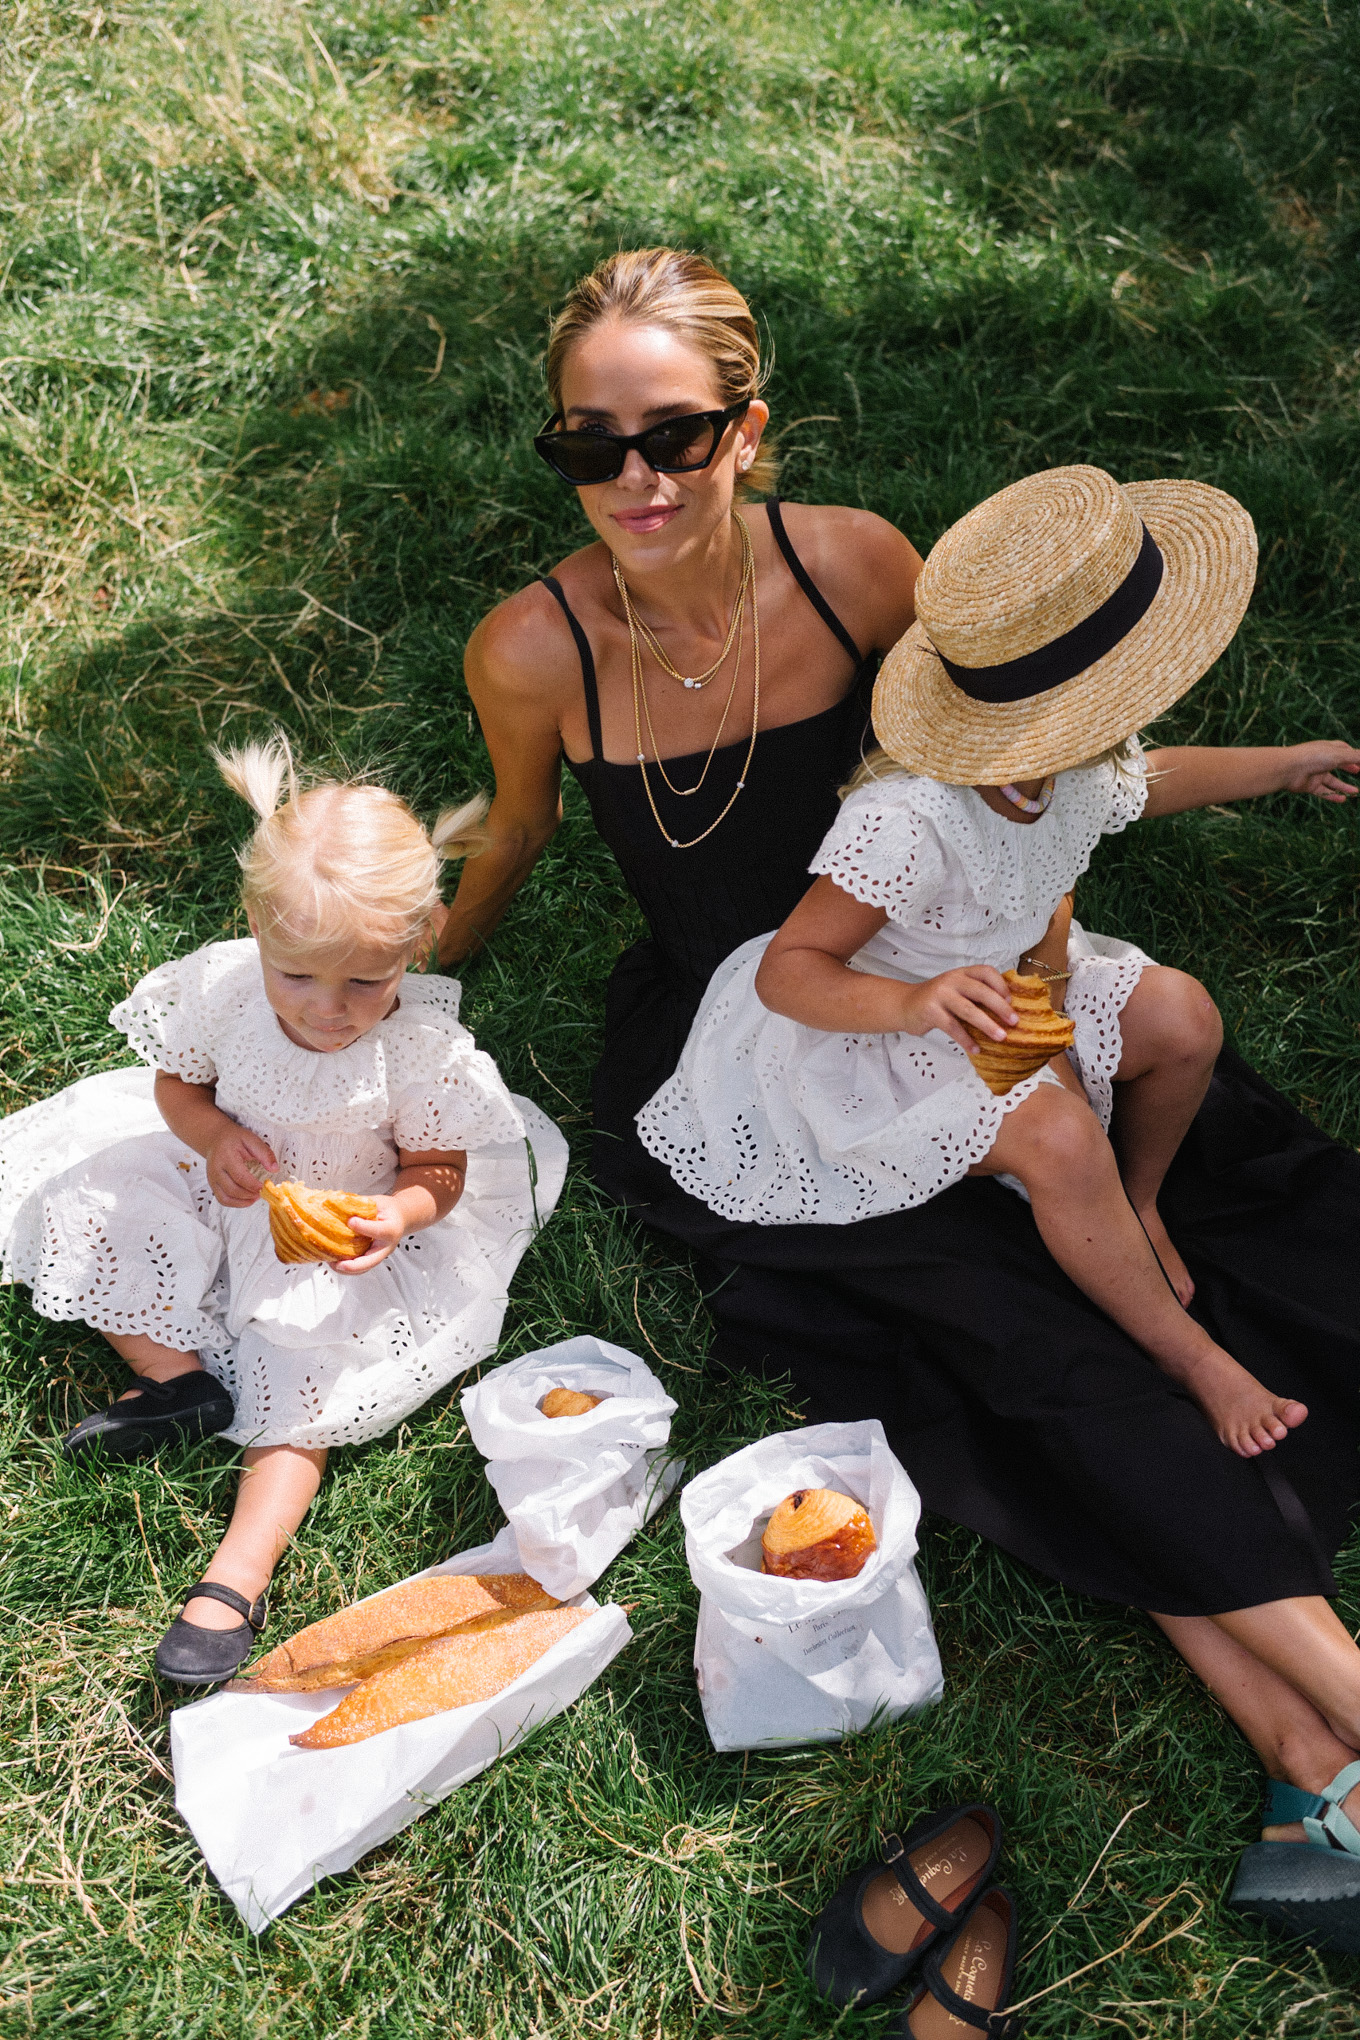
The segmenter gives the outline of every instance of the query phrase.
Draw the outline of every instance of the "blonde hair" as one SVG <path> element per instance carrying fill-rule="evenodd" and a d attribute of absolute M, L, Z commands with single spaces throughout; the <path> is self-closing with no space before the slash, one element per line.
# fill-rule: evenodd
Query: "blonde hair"
<path fill-rule="evenodd" d="M 879 746 L 873 746 L 863 755 L 860 764 L 847 782 L 838 789 L 839 798 L 844 799 L 865 785 L 884 779 L 920 776 L 899 763 Z M 1138 734 L 1134 733 L 1095 756 L 1068 770 L 1082 770 L 1110 764 L 1120 776 L 1127 775 L 1137 754 Z"/>
<path fill-rule="evenodd" d="M 485 794 L 441 814 L 428 833 L 402 798 L 378 784 L 324 780 L 301 789 L 288 740 L 280 733 L 272 741 L 211 753 L 225 781 L 261 818 L 252 836 L 237 854 L 243 872 L 242 900 L 259 931 L 292 954 L 316 956 L 360 943 L 410 954 L 428 935 L 431 917 L 440 901 L 440 859 L 475 854 L 485 841 L 480 827 L 490 804 Z"/>
<path fill-rule="evenodd" d="M 766 379 L 756 321 L 744 297 L 728 279 L 702 256 L 689 251 L 657 247 L 615 253 L 574 285 L 551 325 L 545 373 L 555 412 L 561 413 L 563 368 L 572 349 L 593 327 L 606 320 L 664 327 L 706 357 L 712 365 L 724 408 L 759 395 Z M 769 494 L 777 481 L 777 458 L 764 440 L 750 468 L 739 479 L 739 494 Z"/>

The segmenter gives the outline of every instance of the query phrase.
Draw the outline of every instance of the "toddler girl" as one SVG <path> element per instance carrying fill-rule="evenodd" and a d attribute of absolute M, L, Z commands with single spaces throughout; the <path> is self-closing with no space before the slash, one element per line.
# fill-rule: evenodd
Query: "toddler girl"
<path fill-rule="evenodd" d="M 1218 490 L 1184 482 L 1117 484 L 1100 470 L 1079 466 L 1034 476 L 979 505 L 935 546 L 917 584 L 918 621 L 886 660 L 874 694 L 874 727 L 883 749 L 866 760 L 811 868 L 818 878 L 780 931 L 739 948 L 715 973 L 675 1074 L 637 1115 L 642 1139 L 683 1187 L 729 1219 L 760 1224 L 847 1223 L 922 1203 L 969 1173 L 998 1176 L 1028 1196 L 1042 1237 L 1064 1271 L 1199 1401 L 1223 1442 L 1246 1457 L 1270 1448 L 1307 1416 L 1302 1404 L 1270 1395 L 1185 1313 L 1194 1285 L 1158 1214 L 1157 1191 L 1206 1090 L 1222 1036 L 1216 1008 L 1196 981 L 1071 921 L 1068 895 L 1099 839 L 1138 818 L 1290 787 L 1343 800 L 1360 753 L 1339 742 L 1260 750 L 1167 749 L 1145 757 L 1133 733 L 1187 691 L 1231 639 L 1250 596 L 1257 548 L 1247 512 Z M 997 1097 L 972 1068 L 973 1026 L 997 1042 L 1017 1020 L 1000 970 L 1014 966 L 1044 978 L 1075 1024 L 1074 1049 Z"/>
<path fill-rule="evenodd" d="M 261 818 L 241 857 L 250 939 L 215 943 L 150 972 L 109 1017 L 152 1071 L 98 1075 L 0 1123 L 0 1247 L 8 1279 L 29 1283 L 38 1312 L 98 1328 L 138 1378 L 125 1397 L 77 1425 L 64 1442 L 70 1455 L 125 1457 L 219 1431 L 248 1449 L 228 1534 L 157 1651 L 157 1670 L 183 1684 L 214 1684 L 244 1662 L 265 1619 L 264 1588 L 317 1489 L 330 1445 L 359 1443 L 385 1432 L 496 1345 L 513 1268 L 561 1189 L 566 1147 L 553 1123 L 508 1089 L 458 1019 L 459 985 L 408 971 L 430 939 L 441 856 L 465 852 L 481 812 L 477 804 L 443 815 L 429 836 L 402 800 L 377 785 L 322 783 L 300 793 L 282 742 L 217 756 L 225 778 Z M 351 1261 L 284 1266 L 277 1258 L 259 1185 L 266 1176 L 374 1197 L 377 1216 L 351 1224 L 371 1245 Z"/>

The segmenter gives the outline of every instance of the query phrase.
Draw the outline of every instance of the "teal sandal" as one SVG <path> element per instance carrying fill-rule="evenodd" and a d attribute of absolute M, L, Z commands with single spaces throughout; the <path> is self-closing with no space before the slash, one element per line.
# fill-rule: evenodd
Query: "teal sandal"
<path fill-rule="evenodd" d="M 1344 1767 L 1319 1796 L 1280 1782 L 1269 1783 L 1262 1825 L 1281 1825 L 1302 1821 L 1308 1839 L 1304 1844 L 1262 1841 L 1249 1846 L 1241 1857 L 1227 1905 L 1276 1926 L 1315 1947 L 1360 1955 L 1360 1832 L 1342 1810 L 1341 1803 L 1360 1781 L 1360 1758 Z"/>

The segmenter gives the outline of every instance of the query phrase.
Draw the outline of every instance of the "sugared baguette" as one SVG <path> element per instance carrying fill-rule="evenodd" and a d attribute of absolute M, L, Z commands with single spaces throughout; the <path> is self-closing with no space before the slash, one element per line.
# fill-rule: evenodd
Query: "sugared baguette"
<path fill-rule="evenodd" d="M 303 1749 L 328 1749 L 356 1743 L 400 1725 L 492 1698 L 533 1666 L 560 1639 L 589 1617 L 590 1610 L 557 1606 L 549 1611 L 517 1615 L 477 1634 L 456 1633 L 427 1644 L 403 1662 L 363 1682 L 332 1711 L 289 1741 Z"/>
<path fill-rule="evenodd" d="M 1072 1046 L 1075 1038 L 1075 1025 L 1069 1017 L 1054 1010 L 1043 979 L 1009 970 L 1002 973 L 1018 1020 L 1003 1043 L 986 1038 L 974 1027 L 967 1028 L 979 1045 L 972 1059 L 973 1067 L 994 1095 L 1002 1095 L 1044 1066 L 1057 1053 Z"/>
<path fill-rule="evenodd" d="M 233 1681 L 233 1690 L 280 1692 L 317 1690 L 356 1683 L 401 1662 L 433 1640 L 461 1629 L 485 1630 L 527 1611 L 555 1609 L 559 1604 L 526 1574 L 438 1576 L 406 1582 L 303 1629 L 262 1659 L 249 1676 Z"/>
<path fill-rule="evenodd" d="M 574 1390 L 564 1387 L 556 1387 L 547 1392 L 538 1405 L 540 1412 L 546 1417 L 554 1419 L 582 1414 L 599 1405 L 603 1398 L 588 1392 Z"/>
<path fill-rule="evenodd" d="M 278 1260 L 286 1264 L 359 1257 L 373 1245 L 370 1239 L 353 1231 L 347 1221 L 355 1216 L 371 1220 L 378 1214 L 375 1199 L 357 1194 L 322 1191 L 294 1181 L 277 1184 L 265 1181 L 261 1194 L 269 1209 L 271 1231 Z"/>
<path fill-rule="evenodd" d="M 877 1545 L 871 1520 L 861 1505 L 839 1491 L 821 1488 L 795 1491 L 775 1508 L 762 1536 L 762 1571 L 780 1577 L 826 1581 L 855 1577 Z"/>

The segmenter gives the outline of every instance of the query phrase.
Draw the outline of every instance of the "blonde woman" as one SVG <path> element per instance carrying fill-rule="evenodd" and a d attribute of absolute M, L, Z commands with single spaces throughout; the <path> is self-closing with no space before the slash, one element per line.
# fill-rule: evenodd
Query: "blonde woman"
<path fill-rule="evenodd" d="M 458 984 L 409 969 L 428 950 L 441 856 L 458 855 L 475 839 L 480 803 L 442 815 L 429 835 L 401 799 L 378 785 L 321 783 L 300 791 L 286 747 L 276 742 L 220 757 L 223 774 L 259 818 L 241 857 L 250 939 L 213 943 L 150 972 L 109 1016 L 150 1070 L 97 1076 L 0 1123 L 0 1251 L 8 1279 L 29 1283 L 39 1313 L 99 1329 L 136 1378 L 124 1397 L 80 1422 L 64 1441 L 68 1456 L 125 1458 L 218 1432 L 247 1449 L 229 1531 L 157 1651 L 157 1671 L 183 1685 L 213 1685 L 244 1663 L 265 1620 L 269 1577 L 316 1493 L 330 1447 L 379 1437 L 497 1344 L 509 1279 L 538 1220 L 550 1213 L 565 1171 L 565 1144 L 550 1120 L 508 1090 L 458 1018 Z M 276 1255 L 260 1185 L 267 1177 L 373 1197 L 376 1213 L 350 1222 L 372 1244 L 355 1258 L 284 1265 Z"/>
<path fill-rule="evenodd" d="M 890 524 L 860 509 L 752 503 L 770 484 L 758 327 L 739 291 L 698 255 L 647 248 L 613 256 L 571 291 L 551 332 L 547 364 L 551 418 L 536 443 L 589 526 L 584 546 L 489 614 L 469 642 L 465 671 L 497 775 L 484 852 L 467 865 L 440 942 L 450 964 L 485 940 L 557 826 L 564 762 L 649 921 L 650 937 L 624 954 L 611 979 L 595 1097 L 596 1175 L 607 1193 L 692 1253 L 716 1323 L 715 1361 L 792 1374 L 819 1417 L 881 1417 L 927 1504 L 1077 1589 L 1150 1610 L 1251 1739 L 1273 1777 L 1318 1795 L 1360 1750 L 1360 1657 L 1323 1599 L 1360 1490 L 1360 1354 L 1348 1269 L 1360 1220 L 1360 1161 L 1337 1148 L 1226 1051 L 1157 1202 L 1198 1287 L 1195 1311 L 1224 1349 L 1310 1413 L 1278 1448 L 1247 1460 L 1225 1451 L 1190 1400 L 1053 1262 L 1023 1201 L 993 1182 L 966 1178 L 919 1207 L 845 1224 L 766 1224 L 725 1218 L 685 1191 L 640 1142 L 634 1117 L 674 1072 L 709 979 L 728 955 L 783 924 L 811 884 L 808 869 L 862 755 L 875 664 L 912 625 L 919 554 Z M 1289 788 L 1343 801 L 1351 746 L 1310 742 L 1278 750 L 1163 752 L 1158 810 Z M 1303 1874 L 1332 1879 L 1332 1863 L 1279 1801 L 1269 1831 L 1294 1867 L 1262 1869 L 1253 1903 L 1306 1931 L 1360 1935 L 1360 1897 L 1299 1912 Z M 1223 760 L 1224 790 L 1205 793 Z"/>

